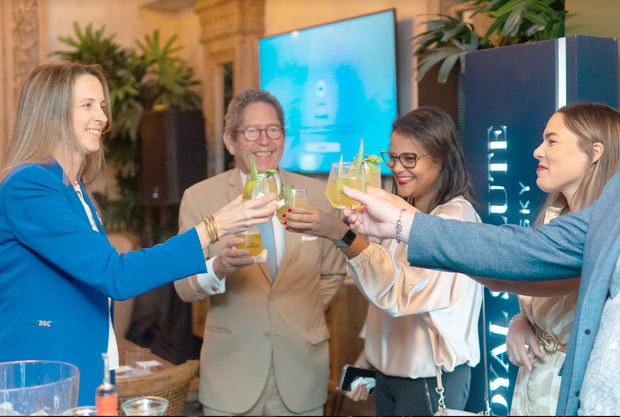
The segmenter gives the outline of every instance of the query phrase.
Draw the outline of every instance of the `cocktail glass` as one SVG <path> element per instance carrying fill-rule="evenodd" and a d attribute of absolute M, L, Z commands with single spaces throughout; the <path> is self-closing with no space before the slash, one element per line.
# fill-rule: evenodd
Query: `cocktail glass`
<path fill-rule="evenodd" d="M 264 195 L 271 193 L 277 193 L 277 183 L 274 175 L 270 175 L 265 173 L 259 173 L 253 180 L 250 174 L 246 178 L 242 200 L 245 201 L 259 198 Z M 259 254 L 263 251 L 263 246 L 259 226 L 255 226 L 247 231 L 236 234 L 235 237 L 242 238 L 244 239 L 244 243 L 235 246 L 239 249 L 250 249 L 250 258 Z"/>
<path fill-rule="evenodd" d="M 342 191 L 343 185 L 362 191 L 366 191 L 366 184 L 364 178 L 364 171 L 361 164 L 349 162 L 340 162 L 332 164 L 327 184 L 325 195 L 333 207 L 341 209 L 346 208 L 356 208 L 360 203 L 347 197 Z"/>
<path fill-rule="evenodd" d="M 131 416 L 141 416 L 145 415 L 152 416 L 163 416 L 168 406 L 168 400 L 162 397 L 150 396 L 143 397 L 139 397 L 127 400 L 120 406 L 126 415 Z"/>
<path fill-rule="evenodd" d="M 79 406 L 64 411 L 61 415 L 64 416 L 96 416 L 97 414 L 97 407 L 93 406 Z"/>
<path fill-rule="evenodd" d="M 307 190 L 303 188 L 297 188 L 290 186 L 283 186 L 280 195 L 281 199 L 284 203 L 277 211 L 277 217 L 280 222 L 283 223 L 287 220 L 282 215 L 287 212 L 289 208 L 294 208 L 307 207 L 308 205 Z"/>

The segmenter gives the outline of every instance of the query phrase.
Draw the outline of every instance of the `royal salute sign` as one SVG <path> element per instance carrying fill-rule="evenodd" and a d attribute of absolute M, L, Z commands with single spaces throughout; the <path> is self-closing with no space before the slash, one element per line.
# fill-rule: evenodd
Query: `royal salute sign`
<path fill-rule="evenodd" d="M 572 37 L 476 51 L 466 55 L 463 117 L 459 127 L 463 135 L 463 145 L 466 161 L 472 177 L 477 208 L 483 222 L 497 225 L 512 224 L 527 227 L 533 226 L 547 196 L 536 185 L 536 167 L 538 163 L 533 156 L 533 151 L 542 141 L 542 135 L 547 121 L 556 110 L 564 105 L 587 101 L 604 103 L 617 108 L 617 42 L 612 39 L 581 36 Z M 510 410 L 513 387 L 517 369 L 508 360 L 505 341 L 509 320 L 519 309 L 516 296 L 503 292 L 492 292 L 485 289 L 488 368 L 491 409 L 495 415 L 507 415 Z M 483 384 L 474 378 L 482 372 L 474 372 L 471 398 L 482 398 L 482 394 L 474 391 Z M 481 405 L 472 405 L 468 409 L 482 409 Z"/>

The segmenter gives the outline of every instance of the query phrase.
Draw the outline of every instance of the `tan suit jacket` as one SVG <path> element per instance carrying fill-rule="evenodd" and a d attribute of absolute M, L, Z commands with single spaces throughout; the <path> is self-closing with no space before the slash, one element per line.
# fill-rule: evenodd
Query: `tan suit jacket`
<path fill-rule="evenodd" d="M 267 264 L 261 263 L 241 268 L 226 277 L 226 292 L 209 297 L 210 305 L 207 317 L 201 354 L 199 401 L 210 408 L 235 413 L 243 413 L 252 407 L 263 391 L 273 355 L 275 378 L 281 396 L 289 409 L 298 413 L 321 407 L 326 401 L 329 372 L 329 334 L 325 321 L 324 310 L 341 285 L 346 271 L 343 257 L 332 242 L 297 233 L 285 232 L 285 251 L 273 284 Z M 243 185 L 237 168 L 191 186 L 184 193 L 180 207 L 179 222 L 181 232 L 195 225 L 206 215 L 217 210 L 241 194 Z M 317 180 L 281 170 L 280 176 L 283 184 L 307 189 L 310 204 L 335 214 L 324 195 L 325 184 Z M 177 292 L 184 301 L 198 301 L 208 296 L 198 283 L 196 275 L 174 283 Z M 207 249 L 206 256 L 210 258 L 218 255 L 226 238 Z"/>

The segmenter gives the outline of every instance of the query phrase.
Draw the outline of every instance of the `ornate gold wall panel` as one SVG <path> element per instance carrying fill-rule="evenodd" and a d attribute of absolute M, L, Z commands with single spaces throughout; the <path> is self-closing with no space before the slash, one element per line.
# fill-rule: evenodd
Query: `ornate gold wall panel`
<path fill-rule="evenodd" d="M 233 88 L 235 93 L 247 88 L 258 87 L 258 57 L 257 44 L 258 38 L 264 34 L 264 0 L 195 0 L 195 11 L 199 16 L 201 24 L 201 42 L 204 48 L 206 61 L 203 88 L 203 110 L 206 120 L 208 160 L 208 175 L 212 176 L 224 170 L 223 120 L 225 112 L 222 64 L 229 62 L 234 63 Z"/>
<path fill-rule="evenodd" d="M 21 87 L 28 73 L 37 66 L 44 62 L 46 53 L 46 35 L 45 0 L 0 0 L 0 151 L 0 159 L 3 157 L 6 145 L 12 132 L 15 115 Z"/>

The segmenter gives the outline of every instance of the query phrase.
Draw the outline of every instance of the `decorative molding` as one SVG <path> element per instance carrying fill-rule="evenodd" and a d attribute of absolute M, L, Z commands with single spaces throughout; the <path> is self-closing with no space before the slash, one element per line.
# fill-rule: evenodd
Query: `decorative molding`
<path fill-rule="evenodd" d="M 21 87 L 27 76 L 35 67 L 39 65 L 39 33 L 38 4 L 37 0 L 12 1 L 13 31 L 13 39 L 18 41 L 13 43 L 13 85 L 16 99 L 18 98 Z"/>
<path fill-rule="evenodd" d="M 224 107 L 223 72 L 220 66 L 231 61 L 234 66 L 233 84 L 234 94 L 244 89 L 258 86 L 258 63 L 257 48 L 258 38 L 264 34 L 264 18 L 265 0 L 195 0 L 195 12 L 199 17 L 201 28 L 200 40 L 205 52 L 205 72 L 201 78 L 206 81 L 203 85 L 203 111 L 206 121 L 208 168 L 208 175 L 211 176 L 224 171 L 223 121 Z"/>
<path fill-rule="evenodd" d="M 46 5 L 45 0 L 0 0 L 0 89 L 2 93 L 0 100 L 0 160 L 6 143 L 11 135 L 21 87 L 28 74 L 37 66 L 44 62 L 46 54 Z"/>

